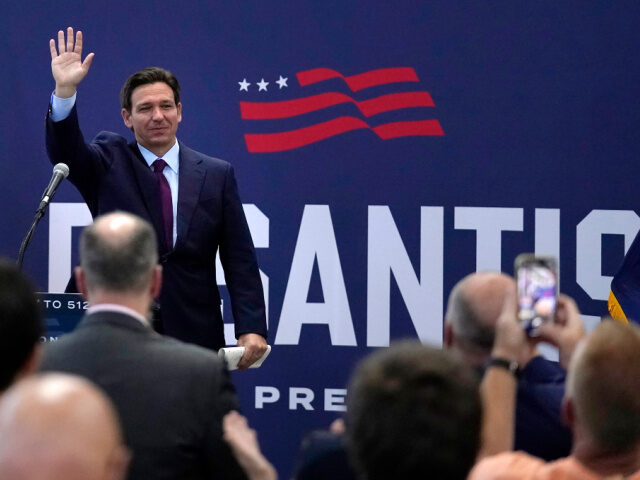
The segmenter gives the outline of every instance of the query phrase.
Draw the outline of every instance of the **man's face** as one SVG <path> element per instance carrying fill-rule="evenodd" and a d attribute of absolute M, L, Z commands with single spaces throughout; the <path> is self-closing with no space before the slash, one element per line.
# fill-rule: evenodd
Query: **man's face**
<path fill-rule="evenodd" d="M 122 115 L 125 125 L 134 131 L 137 142 L 161 158 L 175 143 L 178 124 L 181 120 L 181 103 L 176 105 L 172 89 L 163 81 L 139 86 L 133 90 L 131 97 L 131 111 L 122 108 Z"/>

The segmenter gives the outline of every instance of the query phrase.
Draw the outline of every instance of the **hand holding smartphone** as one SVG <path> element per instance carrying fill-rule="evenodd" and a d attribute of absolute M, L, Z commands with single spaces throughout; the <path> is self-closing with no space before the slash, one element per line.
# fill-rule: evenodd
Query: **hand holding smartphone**
<path fill-rule="evenodd" d="M 518 293 L 518 316 L 525 332 L 530 336 L 538 336 L 537 330 L 543 323 L 553 321 L 557 305 L 558 293 L 558 284 L 557 261 L 551 256 L 538 256 L 526 253 L 520 255 L 516 258 L 514 267 Z"/>

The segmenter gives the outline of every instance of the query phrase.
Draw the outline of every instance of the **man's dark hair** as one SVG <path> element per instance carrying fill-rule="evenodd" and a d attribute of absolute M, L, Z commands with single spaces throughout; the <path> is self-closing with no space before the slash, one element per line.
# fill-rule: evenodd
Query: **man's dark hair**
<path fill-rule="evenodd" d="M 97 218 L 95 222 L 84 229 L 80 239 L 80 262 L 84 272 L 87 285 L 94 288 L 100 288 L 115 292 L 136 292 L 145 288 L 152 271 L 158 260 L 155 232 L 149 223 L 139 217 L 123 212 L 114 212 L 108 215 Z M 125 231 L 126 235 L 107 235 L 102 227 L 102 223 L 108 221 L 116 215 L 131 223 L 131 227 Z"/>
<path fill-rule="evenodd" d="M 477 380 L 472 370 L 451 353 L 423 345 L 418 342 L 403 342 L 372 354 L 357 367 L 348 388 L 346 426 L 347 446 L 355 468 L 368 480 L 387 480 L 393 478 L 426 478 L 448 480 L 465 479 L 475 461 L 480 444 L 481 420 L 481 406 Z"/>
<path fill-rule="evenodd" d="M 131 99 L 132 93 L 137 87 L 148 84 L 160 82 L 166 83 L 173 90 L 174 99 L 176 106 L 180 101 L 180 87 L 177 78 L 169 71 L 159 67 L 148 67 L 136 72 L 127 78 L 120 92 L 120 97 L 121 107 L 128 111 L 131 111 Z"/>
<path fill-rule="evenodd" d="M 43 334 L 44 330 L 40 309 L 31 282 L 11 263 L 5 260 L 0 260 L 0 391 L 5 390 L 13 381 L 20 370 L 26 363 Z"/>

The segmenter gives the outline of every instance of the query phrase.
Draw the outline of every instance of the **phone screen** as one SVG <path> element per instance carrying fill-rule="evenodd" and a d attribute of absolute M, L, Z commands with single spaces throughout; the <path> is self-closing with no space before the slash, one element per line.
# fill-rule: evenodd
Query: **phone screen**
<path fill-rule="evenodd" d="M 516 272 L 518 289 L 519 317 L 525 331 L 530 335 L 535 335 L 537 329 L 543 322 L 552 321 L 555 313 L 557 301 L 557 276 L 552 265 L 542 259 L 534 258 L 520 263 L 517 267 Z"/>

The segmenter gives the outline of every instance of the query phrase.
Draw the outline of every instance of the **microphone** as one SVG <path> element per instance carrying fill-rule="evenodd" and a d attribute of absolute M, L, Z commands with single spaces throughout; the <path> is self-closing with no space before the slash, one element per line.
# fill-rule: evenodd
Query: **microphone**
<path fill-rule="evenodd" d="M 58 187 L 63 180 L 67 177 L 69 173 L 69 169 L 67 165 L 63 163 L 59 163 L 54 166 L 53 171 L 52 177 L 48 185 L 43 194 L 38 210 L 44 212 L 54 195 Z"/>

